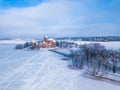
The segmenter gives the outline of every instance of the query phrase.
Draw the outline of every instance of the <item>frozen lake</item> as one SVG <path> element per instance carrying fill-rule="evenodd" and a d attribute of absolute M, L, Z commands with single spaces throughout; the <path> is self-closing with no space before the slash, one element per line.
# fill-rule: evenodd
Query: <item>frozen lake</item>
<path fill-rule="evenodd" d="M 82 76 L 82 71 L 78 70 L 75 70 L 68 68 L 68 64 L 69 66 L 71 64 L 70 60 L 68 61 L 62 60 L 64 57 L 55 53 L 48 51 L 48 49 L 42 49 L 39 51 L 30 51 L 18 50 L 14 50 L 14 45 L 0 45 L 0 90 L 120 90 L 120 86 L 110 84 L 110 83 L 94 80 L 83 77 Z"/>

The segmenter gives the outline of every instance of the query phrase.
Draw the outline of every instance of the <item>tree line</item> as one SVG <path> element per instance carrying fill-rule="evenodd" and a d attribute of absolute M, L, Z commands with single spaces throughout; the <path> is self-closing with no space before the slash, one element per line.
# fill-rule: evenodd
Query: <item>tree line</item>
<path fill-rule="evenodd" d="M 57 47 L 62 48 L 70 48 L 77 47 L 75 48 L 79 47 L 79 45 L 73 42 L 61 41 L 57 41 L 56 43 Z"/>
<path fill-rule="evenodd" d="M 79 49 L 75 51 L 72 51 L 71 55 L 73 64 L 74 65 L 79 68 L 81 68 L 86 67 L 87 69 L 90 73 L 90 74 L 94 75 L 98 75 L 102 76 L 105 72 L 120 73 L 120 49 L 118 50 L 114 50 L 106 49 L 105 46 L 102 45 L 98 43 L 90 43 L 92 44 L 88 44 L 80 45 Z"/>

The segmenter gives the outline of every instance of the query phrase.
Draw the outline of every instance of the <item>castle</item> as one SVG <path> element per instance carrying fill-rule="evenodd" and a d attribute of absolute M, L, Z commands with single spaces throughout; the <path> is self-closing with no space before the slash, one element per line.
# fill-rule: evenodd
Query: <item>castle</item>
<path fill-rule="evenodd" d="M 45 36 L 43 41 L 40 47 L 43 48 L 52 48 L 56 47 L 56 41 L 53 39 L 49 38 L 46 36 Z"/>

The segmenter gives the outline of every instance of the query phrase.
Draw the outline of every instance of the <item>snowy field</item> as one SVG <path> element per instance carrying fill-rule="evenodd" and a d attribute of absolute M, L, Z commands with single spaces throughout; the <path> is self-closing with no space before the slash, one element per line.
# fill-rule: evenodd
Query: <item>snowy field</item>
<path fill-rule="evenodd" d="M 4 44 L 0 45 L 0 90 L 120 90 L 120 86 L 116 85 L 101 81 L 89 79 L 82 76 L 83 72 L 84 71 L 70 69 L 68 67 L 71 63 L 70 59 L 69 61 L 61 60 L 66 57 L 64 57 L 58 54 L 48 51 L 48 49 L 42 49 L 39 51 L 30 51 L 18 50 L 14 50 L 15 45 L 2 45 Z"/>

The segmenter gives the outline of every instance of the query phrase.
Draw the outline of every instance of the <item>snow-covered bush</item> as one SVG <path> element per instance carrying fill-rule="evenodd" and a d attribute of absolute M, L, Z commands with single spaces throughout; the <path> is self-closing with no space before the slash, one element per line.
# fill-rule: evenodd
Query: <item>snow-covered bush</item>
<path fill-rule="evenodd" d="M 25 48 L 29 47 L 31 45 L 29 44 L 31 43 L 27 42 L 22 46 Z"/>
<path fill-rule="evenodd" d="M 15 49 L 23 49 L 23 45 L 21 44 L 17 44 L 19 45 L 16 45 Z"/>
<path fill-rule="evenodd" d="M 57 47 L 62 48 L 69 48 L 78 47 L 78 44 L 72 42 L 62 41 L 57 41 Z"/>

